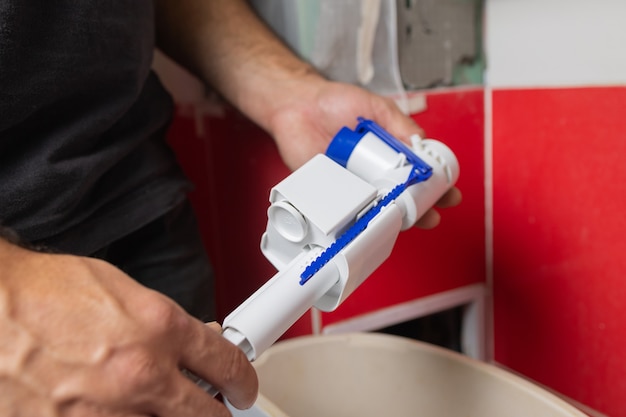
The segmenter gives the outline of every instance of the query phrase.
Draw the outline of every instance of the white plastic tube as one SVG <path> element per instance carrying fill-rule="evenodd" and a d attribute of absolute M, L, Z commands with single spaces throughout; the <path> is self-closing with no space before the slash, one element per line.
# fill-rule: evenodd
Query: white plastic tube
<path fill-rule="evenodd" d="M 339 271 L 334 262 L 330 262 L 318 271 L 315 276 L 304 284 L 300 285 L 300 275 L 304 269 L 321 251 L 316 250 L 301 254 L 285 268 L 275 275 L 234 311 L 226 317 L 223 324 L 224 336 L 230 339 L 234 343 L 243 348 L 251 361 L 255 359 L 276 341 L 332 287 L 339 281 Z"/>

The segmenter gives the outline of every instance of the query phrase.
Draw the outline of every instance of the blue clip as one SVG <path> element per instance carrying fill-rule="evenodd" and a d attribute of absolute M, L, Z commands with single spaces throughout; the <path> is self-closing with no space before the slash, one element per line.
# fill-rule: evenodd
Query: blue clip
<path fill-rule="evenodd" d="M 405 155 L 408 162 L 412 164 L 415 172 L 411 174 L 414 182 L 427 180 L 432 174 L 432 168 L 416 155 L 410 148 L 390 134 L 379 125 L 371 120 L 359 117 L 359 122 L 354 131 L 346 127 L 342 128 L 333 139 L 327 148 L 326 155 L 344 167 L 347 167 L 347 163 L 353 150 L 364 135 L 369 132 L 373 133 L 391 148 L 397 152 Z"/>
<path fill-rule="evenodd" d="M 369 131 L 375 134 L 394 150 L 405 155 L 408 161 L 413 165 L 414 171 L 414 177 L 412 181 L 414 181 L 408 185 L 426 180 L 432 175 L 432 167 L 427 164 L 413 152 L 410 148 L 390 134 L 380 126 L 373 121 L 359 117 L 359 123 L 355 130 L 360 133 L 364 134 Z M 412 173 L 409 178 L 413 175 Z"/>
<path fill-rule="evenodd" d="M 362 232 L 366 229 L 370 221 L 386 206 L 396 199 L 410 185 L 427 180 L 432 174 L 432 168 L 416 155 L 405 145 L 387 132 L 373 121 L 358 117 L 359 123 L 353 132 L 345 127 L 337 134 L 329 146 L 326 154 L 341 165 L 345 167 L 352 151 L 360 139 L 368 132 L 372 132 L 396 151 L 404 154 L 413 167 L 406 181 L 396 186 L 389 192 L 375 205 L 371 208 L 305 268 L 300 277 L 300 285 L 304 285 L 308 280 Z"/>

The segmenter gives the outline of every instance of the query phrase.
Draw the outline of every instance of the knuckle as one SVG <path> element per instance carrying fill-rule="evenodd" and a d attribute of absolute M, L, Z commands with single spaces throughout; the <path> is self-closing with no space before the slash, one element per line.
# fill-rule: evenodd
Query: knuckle
<path fill-rule="evenodd" d="M 189 324 L 189 319 L 176 304 L 166 299 L 159 294 L 150 294 L 143 305 L 141 310 L 142 320 L 146 324 L 146 328 L 151 330 L 155 334 L 159 335 L 184 332 Z"/>
<path fill-rule="evenodd" d="M 391 112 L 397 109 L 397 106 L 396 101 L 389 97 L 383 96 L 379 96 L 381 107 L 385 110 L 383 111 Z"/>
<path fill-rule="evenodd" d="M 163 370 L 162 364 L 158 360 L 148 349 L 141 347 L 135 347 L 129 349 L 123 356 L 120 364 L 122 380 L 121 384 L 126 392 L 141 392 L 152 391 L 162 378 Z"/>
<path fill-rule="evenodd" d="M 230 386 L 239 384 L 245 376 L 250 374 L 249 369 L 251 366 L 247 358 L 243 352 L 236 348 L 229 349 L 229 352 L 222 363 L 223 365 L 223 384 Z"/>

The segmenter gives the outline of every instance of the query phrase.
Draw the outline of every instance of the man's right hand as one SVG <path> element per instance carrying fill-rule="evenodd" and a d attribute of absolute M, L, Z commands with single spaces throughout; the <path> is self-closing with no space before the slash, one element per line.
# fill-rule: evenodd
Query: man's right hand
<path fill-rule="evenodd" d="M 257 394 L 258 383 L 254 369 L 241 351 L 221 336 L 217 331 L 188 315 L 170 299 L 139 284 L 114 266 L 99 260 L 66 255 L 44 254 L 23 249 L 0 239 L 0 414 L 15 416 L 209 416 L 230 416 L 224 404 L 204 392 L 182 374 L 181 369 L 188 369 L 214 386 L 236 407 L 245 408 L 252 406 Z"/>

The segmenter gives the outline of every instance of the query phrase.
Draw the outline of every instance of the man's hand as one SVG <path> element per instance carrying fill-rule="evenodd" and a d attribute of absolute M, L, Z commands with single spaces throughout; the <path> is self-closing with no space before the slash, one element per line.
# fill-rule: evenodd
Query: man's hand
<path fill-rule="evenodd" d="M 285 90 L 292 94 L 292 98 L 284 98 L 284 104 L 275 110 L 268 125 L 268 129 L 276 140 L 283 159 L 290 168 L 297 168 L 317 153 L 324 153 L 330 140 L 348 121 L 356 124 L 358 115 L 373 120 L 383 127 L 395 137 L 410 144 L 410 136 L 417 134 L 423 137 L 425 133 L 412 119 L 401 112 L 393 100 L 372 93 L 357 86 L 329 81 L 316 76 L 310 76 L 300 79 L 293 79 L 287 82 Z M 437 202 L 437 207 L 442 208 L 454 206 L 461 202 L 461 192 L 454 186 Z M 440 222 L 440 215 L 435 209 L 431 209 L 415 223 L 417 227 L 428 229 L 435 227 Z"/>
<path fill-rule="evenodd" d="M 100 260 L 64 255 L 43 254 L 29 251 L 0 240 L 0 400 L 0 414 L 23 416 L 229 416 L 229 412 L 223 404 L 203 391 L 182 374 L 181 369 L 188 369 L 213 385 L 235 406 L 243 408 L 251 406 L 256 398 L 258 386 L 255 372 L 243 353 L 212 328 L 191 317 L 165 296 L 141 286 L 115 267 Z"/>

